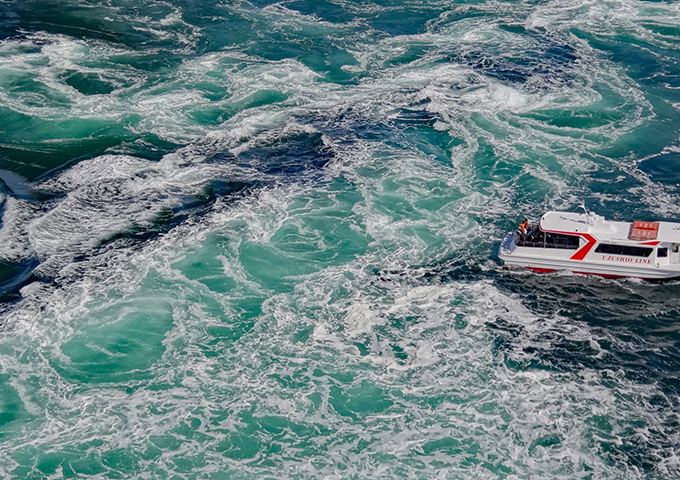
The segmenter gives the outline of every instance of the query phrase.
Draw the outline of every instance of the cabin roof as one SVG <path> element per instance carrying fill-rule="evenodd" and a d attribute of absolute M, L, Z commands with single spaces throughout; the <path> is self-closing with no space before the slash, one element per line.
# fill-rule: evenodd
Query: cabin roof
<path fill-rule="evenodd" d="M 651 229 L 656 230 L 654 225 L 658 224 L 658 231 L 655 238 L 651 236 L 641 240 L 631 240 L 630 236 L 633 222 L 625 222 L 610 221 L 601 216 L 591 213 L 559 212 L 552 211 L 544 213 L 539 224 L 541 230 L 552 232 L 590 234 L 594 236 L 600 241 L 608 240 L 636 244 L 652 241 L 659 242 L 680 243 L 680 223 L 664 222 L 645 222 Z M 638 235 L 633 235 L 633 238 L 642 238 Z M 636 226 L 643 223 L 636 222 Z"/>

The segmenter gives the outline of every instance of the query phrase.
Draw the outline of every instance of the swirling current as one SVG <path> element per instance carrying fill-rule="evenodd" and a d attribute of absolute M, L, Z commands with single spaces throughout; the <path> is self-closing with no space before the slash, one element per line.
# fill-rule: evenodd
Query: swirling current
<path fill-rule="evenodd" d="M 671 1 L 611 0 L 280 0 L 0 0 L 0 477 L 23 479 L 72 478 L 260 479 L 265 478 L 627 479 L 680 477 L 680 282 L 652 283 L 561 274 L 537 275 L 504 270 L 496 254 L 500 240 L 525 216 L 537 218 L 547 209 L 575 210 L 581 202 L 606 218 L 680 221 L 680 3 Z"/>

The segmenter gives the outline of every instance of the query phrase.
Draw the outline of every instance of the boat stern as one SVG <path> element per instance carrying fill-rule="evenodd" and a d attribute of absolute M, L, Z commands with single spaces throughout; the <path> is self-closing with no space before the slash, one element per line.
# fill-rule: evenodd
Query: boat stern
<path fill-rule="evenodd" d="M 511 255 L 516 248 L 516 242 L 515 242 L 517 234 L 516 232 L 509 232 L 501 243 L 499 248 L 498 255 L 501 260 L 505 261 L 505 259 Z"/>

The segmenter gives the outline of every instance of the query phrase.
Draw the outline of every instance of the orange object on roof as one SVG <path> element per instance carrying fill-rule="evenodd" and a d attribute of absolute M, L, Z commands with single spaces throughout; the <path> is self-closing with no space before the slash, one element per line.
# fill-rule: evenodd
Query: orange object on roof
<path fill-rule="evenodd" d="M 639 221 L 634 221 L 630 232 L 629 239 L 635 241 L 640 241 L 655 240 L 658 234 L 659 224 L 658 222 Z"/>

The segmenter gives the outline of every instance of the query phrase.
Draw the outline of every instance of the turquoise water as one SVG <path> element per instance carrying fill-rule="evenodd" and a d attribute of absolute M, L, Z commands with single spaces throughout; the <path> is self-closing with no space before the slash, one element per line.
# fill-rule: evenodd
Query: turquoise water
<path fill-rule="evenodd" d="M 0 478 L 453 478 L 672 478 L 680 476 L 680 325 L 680 284 L 600 279 L 567 274 L 540 276 L 503 270 L 495 254 L 501 238 L 525 216 L 538 217 L 546 209 L 575 210 L 581 201 L 606 218 L 680 221 L 680 7 L 672 2 L 613 1 L 254 1 L 2 0 L 0 14 Z"/>

